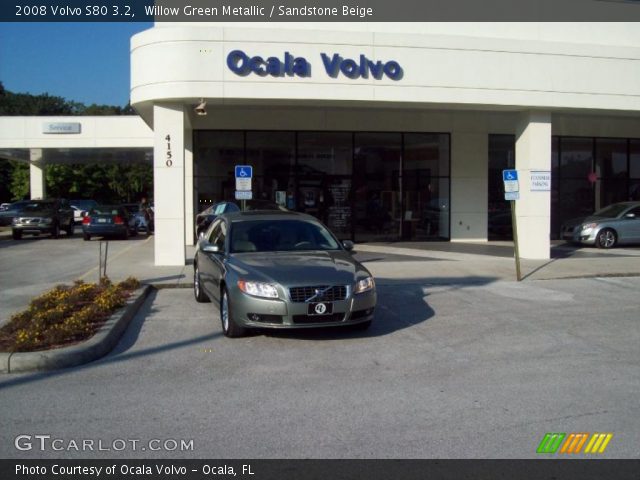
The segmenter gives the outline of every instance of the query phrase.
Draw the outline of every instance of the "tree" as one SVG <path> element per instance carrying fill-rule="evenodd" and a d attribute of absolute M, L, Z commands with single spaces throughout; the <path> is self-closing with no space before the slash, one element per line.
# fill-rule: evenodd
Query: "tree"
<path fill-rule="evenodd" d="M 61 164 L 52 164 L 45 167 L 46 192 L 48 196 L 71 198 L 93 198 L 102 202 L 119 202 L 123 200 L 130 202 L 138 199 L 143 193 L 152 189 L 153 179 L 152 165 L 146 164 L 110 164 L 106 165 L 94 164 L 71 165 Z M 129 103 L 125 107 L 93 104 L 88 106 L 46 93 L 38 95 L 8 92 L 0 80 L 0 115 L 9 116 L 23 115 L 27 116 L 42 115 L 123 115 L 136 114 Z M 4 201 L 21 199 L 29 196 L 29 165 L 25 163 L 0 159 L 0 200 Z"/>

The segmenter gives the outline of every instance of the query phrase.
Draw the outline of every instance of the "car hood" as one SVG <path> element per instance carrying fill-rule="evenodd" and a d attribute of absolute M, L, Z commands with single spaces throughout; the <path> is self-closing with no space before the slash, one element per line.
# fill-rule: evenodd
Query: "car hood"
<path fill-rule="evenodd" d="M 268 282 L 276 282 L 285 286 L 334 285 L 351 285 L 357 279 L 371 274 L 348 253 L 344 251 L 311 251 L 309 252 L 259 252 L 231 254 L 228 260 L 228 266 L 240 277 Z"/>
<path fill-rule="evenodd" d="M 37 209 L 39 210 L 20 211 L 15 213 L 15 216 L 24 217 L 50 217 L 54 215 L 54 210 L 48 209 Z"/>
<path fill-rule="evenodd" d="M 615 218 L 595 216 L 596 215 L 590 215 L 590 216 L 574 218 L 565 222 L 565 226 L 575 227 L 585 223 L 601 223 L 609 221 L 615 220 Z"/>

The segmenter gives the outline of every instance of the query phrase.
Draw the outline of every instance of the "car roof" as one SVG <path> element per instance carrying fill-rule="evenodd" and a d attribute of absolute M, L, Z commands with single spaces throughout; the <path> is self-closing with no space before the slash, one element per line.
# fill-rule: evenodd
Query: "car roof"
<path fill-rule="evenodd" d="M 312 221 L 318 224 L 319 220 L 317 218 L 310 215 L 298 212 L 274 210 L 254 210 L 250 211 L 225 213 L 219 216 L 219 218 L 224 218 L 232 222 L 236 222 L 256 220 L 264 220 L 268 221 L 283 220 L 295 220 Z"/>

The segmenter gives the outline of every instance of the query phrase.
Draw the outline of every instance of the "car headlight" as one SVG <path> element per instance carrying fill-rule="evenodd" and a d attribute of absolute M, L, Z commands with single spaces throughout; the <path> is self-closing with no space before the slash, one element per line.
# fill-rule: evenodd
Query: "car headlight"
<path fill-rule="evenodd" d="M 583 224 L 581 228 L 581 230 L 586 230 L 591 229 L 597 227 L 597 223 L 590 223 L 586 224 Z"/>
<path fill-rule="evenodd" d="M 260 297 L 269 298 L 278 298 L 278 292 L 275 286 L 267 283 L 246 281 L 241 280 L 237 282 L 237 284 L 241 291 L 249 295 Z"/>
<path fill-rule="evenodd" d="M 358 281 L 356 284 L 354 291 L 356 294 L 365 292 L 371 290 L 375 288 L 375 283 L 373 277 L 367 277 Z"/>
<path fill-rule="evenodd" d="M 18 224 L 20 219 L 18 217 L 14 217 L 12 220 L 12 224 Z"/>

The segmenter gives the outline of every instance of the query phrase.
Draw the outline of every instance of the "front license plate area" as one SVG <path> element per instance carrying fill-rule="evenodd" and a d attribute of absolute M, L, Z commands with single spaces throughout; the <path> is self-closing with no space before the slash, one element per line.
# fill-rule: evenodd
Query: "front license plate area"
<path fill-rule="evenodd" d="M 319 316 L 324 315 L 328 315 L 333 313 L 333 304 L 329 302 L 319 302 L 315 303 L 308 303 L 308 315 L 314 315 Z"/>

